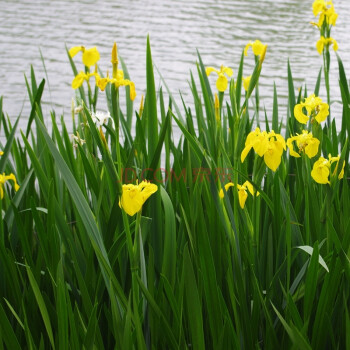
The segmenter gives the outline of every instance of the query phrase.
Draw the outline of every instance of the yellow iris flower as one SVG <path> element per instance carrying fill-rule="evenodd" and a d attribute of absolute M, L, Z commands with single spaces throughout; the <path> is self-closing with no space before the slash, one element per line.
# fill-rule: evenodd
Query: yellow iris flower
<path fill-rule="evenodd" d="M 216 84 L 218 91 L 224 92 L 226 89 L 228 85 L 228 81 L 225 75 L 225 74 L 229 77 L 231 77 L 233 74 L 233 70 L 230 68 L 222 65 L 220 69 L 221 70 L 218 70 L 212 67 L 207 67 L 206 70 L 206 75 L 209 76 L 212 72 L 216 72 L 218 74 L 218 78 Z"/>
<path fill-rule="evenodd" d="M 315 96 L 315 93 L 306 98 L 304 102 L 295 105 L 294 110 L 294 115 L 297 120 L 302 124 L 306 124 L 311 116 L 315 118 L 318 123 L 324 122 L 329 114 L 329 105 L 323 102 L 321 98 Z M 303 114 L 303 108 L 307 109 L 307 114 Z"/>
<path fill-rule="evenodd" d="M 82 86 L 83 82 L 85 81 L 89 81 L 90 77 L 96 75 L 96 73 L 85 73 L 82 71 L 80 71 L 75 77 L 73 80 L 71 85 L 73 89 L 77 89 Z"/>
<path fill-rule="evenodd" d="M 4 196 L 4 193 L 3 188 L 5 184 L 8 180 L 12 180 L 14 183 L 15 192 L 16 191 L 20 188 L 17 182 L 15 175 L 11 173 L 10 175 L 5 175 L 5 173 L 1 174 L 0 175 L 0 196 L 1 200 Z"/>
<path fill-rule="evenodd" d="M 320 13 L 319 23 L 318 21 L 318 27 L 322 26 L 325 19 L 328 25 L 332 25 L 335 26 L 338 15 L 335 11 L 332 1 L 319 0 L 315 0 L 312 6 L 313 8 L 313 13 L 316 18 Z"/>
<path fill-rule="evenodd" d="M 338 50 L 338 44 L 336 40 L 331 37 L 327 38 L 326 38 L 323 36 L 322 35 L 318 41 L 317 40 L 316 47 L 319 54 L 322 54 L 323 51 L 325 46 L 328 47 L 331 45 L 333 45 L 334 52 Z"/>
<path fill-rule="evenodd" d="M 331 157 L 331 155 L 329 155 L 328 159 L 323 158 L 325 157 L 320 157 L 314 164 L 311 174 L 312 177 L 317 183 L 322 184 L 329 184 L 329 177 L 332 163 L 338 162 L 337 163 L 337 164 L 332 175 L 334 176 L 336 174 L 340 158 L 339 156 L 335 157 Z M 344 175 L 345 162 L 343 162 L 343 166 L 341 171 L 338 176 L 338 179 L 342 179 Z"/>
<path fill-rule="evenodd" d="M 299 152 L 305 152 L 306 155 L 310 158 L 311 158 L 317 155 L 320 142 L 318 139 L 313 137 L 311 132 L 310 134 L 307 130 L 302 130 L 302 134 L 288 138 L 287 141 L 287 145 L 289 149 L 290 153 L 291 156 L 296 157 L 300 157 L 299 153 L 295 152 L 294 149 L 293 143 L 295 140 Z"/>
<path fill-rule="evenodd" d="M 249 42 L 245 47 L 244 51 L 244 55 L 247 56 L 249 48 L 252 47 L 252 50 L 255 56 L 264 56 L 266 52 L 267 46 L 267 45 L 262 44 L 260 40 L 256 40 L 255 42 Z"/>
<path fill-rule="evenodd" d="M 158 190 L 158 186 L 145 181 L 142 181 L 140 184 L 136 185 L 131 184 L 127 184 L 122 186 L 122 195 L 119 202 L 119 206 L 129 215 L 132 216 L 141 210 L 143 205 L 148 198 L 154 193 Z"/>
<path fill-rule="evenodd" d="M 106 78 L 102 78 L 97 74 L 95 74 L 96 81 L 96 85 L 102 90 L 100 91 L 104 91 L 108 83 L 114 84 L 117 89 L 121 86 L 130 86 L 130 98 L 133 102 L 136 96 L 135 84 L 131 81 L 127 79 L 124 79 L 124 75 L 123 71 L 118 69 L 117 72 L 116 78 L 109 78 L 108 72 Z"/>
<path fill-rule="evenodd" d="M 252 196 L 256 195 L 255 194 L 255 191 L 252 184 L 248 181 L 247 181 L 242 185 L 237 184 L 238 195 L 240 207 L 243 209 L 245 205 L 246 200 L 248 197 L 247 189 Z M 230 182 L 224 186 L 226 192 L 231 187 L 235 186 L 234 183 Z M 219 193 L 219 198 L 224 198 L 224 192 L 222 188 Z M 259 192 L 257 192 L 257 197 L 259 194 Z"/>
<path fill-rule="evenodd" d="M 273 171 L 276 171 L 281 162 L 281 158 L 284 150 L 286 150 L 286 144 L 284 138 L 280 134 L 276 134 L 273 130 L 268 133 L 265 131 L 261 132 L 259 128 L 257 128 L 248 134 L 245 144 L 245 148 L 243 150 L 241 154 L 241 162 L 243 163 L 250 150 L 253 148 L 256 153 L 261 157 L 264 157 L 265 164 Z"/>
<path fill-rule="evenodd" d="M 91 48 L 87 49 L 83 46 L 76 46 L 78 47 L 73 47 L 69 50 L 69 54 L 72 58 L 76 55 L 81 51 L 83 52 L 82 56 L 82 60 L 85 66 L 88 67 L 94 66 L 98 61 L 100 59 L 100 55 L 96 47 Z"/>

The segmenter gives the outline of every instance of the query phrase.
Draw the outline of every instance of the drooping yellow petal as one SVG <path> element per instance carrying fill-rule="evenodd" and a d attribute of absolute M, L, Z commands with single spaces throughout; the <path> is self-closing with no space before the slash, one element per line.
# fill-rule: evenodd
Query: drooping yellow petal
<path fill-rule="evenodd" d="M 326 103 L 322 103 L 317 107 L 319 108 L 319 112 L 317 114 L 315 118 L 316 119 L 318 123 L 320 123 L 326 120 L 326 119 L 329 114 L 329 105 Z"/>
<path fill-rule="evenodd" d="M 296 152 L 294 150 L 293 141 L 296 140 L 296 137 L 292 137 L 287 139 L 287 145 L 289 149 L 290 156 L 297 157 L 297 158 L 301 156 Z"/>
<path fill-rule="evenodd" d="M 76 89 L 82 86 L 83 82 L 88 79 L 88 77 L 83 71 L 79 72 L 73 80 L 71 85 L 73 89 Z"/>
<path fill-rule="evenodd" d="M 216 69 L 212 67 L 207 67 L 206 70 L 206 75 L 209 76 L 212 72 L 216 72 L 218 74 L 221 72 Z"/>
<path fill-rule="evenodd" d="M 228 81 L 226 77 L 221 73 L 218 78 L 216 84 L 217 89 L 222 92 L 224 92 L 226 89 L 228 85 Z"/>
<path fill-rule="evenodd" d="M 233 75 L 233 70 L 231 68 L 227 67 L 222 67 L 222 71 L 230 77 Z"/>
<path fill-rule="evenodd" d="M 247 56 L 248 54 L 249 47 L 253 45 L 252 44 L 250 41 L 245 47 L 244 51 L 244 55 Z"/>
<path fill-rule="evenodd" d="M 238 194 L 240 207 L 243 209 L 245 205 L 246 200 L 248 196 L 247 191 L 246 193 L 245 187 L 238 185 L 237 184 L 238 190 Z"/>
<path fill-rule="evenodd" d="M 255 195 L 255 191 L 253 186 L 249 181 L 245 181 L 243 185 L 242 186 L 247 188 L 248 190 L 251 194 L 252 195 L 254 196 Z"/>
<path fill-rule="evenodd" d="M 72 47 L 69 51 L 70 58 L 71 56 L 72 58 L 78 53 L 81 51 L 83 51 L 85 49 L 84 46 L 75 46 L 77 47 Z"/>
<path fill-rule="evenodd" d="M 5 177 L 5 181 L 6 181 L 10 180 L 14 182 L 14 186 L 16 193 L 20 187 L 19 186 L 17 183 L 17 181 L 15 176 L 12 172 L 10 175 L 6 176 Z"/>
<path fill-rule="evenodd" d="M 294 115 L 295 117 L 300 123 L 305 124 L 308 122 L 309 118 L 308 116 L 303 113 L 303 105 L 301 104 L 296 104 L 294 108 Z"/>
<path fill-rule="evenodd" d="M 231 182 L 227 183 L 224 187 L 226 193 L 229 188 L 234 186 L 234 183 Z M 223 189 L 220 189 L 219 193 L 219 197 L 222 198 L 224 198 L 224 193 Z"/>
<path fill-rule="evenodd" d="M 14 183 L 15 192 L 16 190 L 17 192 L 20 187 L 17 183 L 17 181 L 15 176 L 12 172 L 10 175 L 5 175 L 5 173 L 1 174 L 0 175 L 0 198 L 2 199 L 4 195 L 3 186 L 4 188 L 5 183 L 9 180 L 13 181 Z"/>
<path fill-rule="evenodd" d="M 85 66 L 90 67 L 95 65 L 100 58 L 100 55 L 96 47 L 92 47 L 94 48 L 86 49 L 85 49 L 82 56 L 82 60 Z"/>
<path fill-rule="evenodd" d="M 310 159 L 317 155 L 320 142 L 318 139 L 314 138 L 313 138 L 309 140 L 307 145 L 305 148 L 305 152 L 306 154 Z"/>
<path fill-rule="evenodd" d="M 325 42 L 325 38 L 323 36 L 317 41 L 316 46 L 316 48 L 319 54 L 322 54 L 324 47 Z"/>
<path fill-rule="evenodd" d="M 244 148 L 241 154 L 241 162 L 243 163 L 245 159 L 252 147 L 252 145 L 250 144 Z"/>
<path fill-rule="evenodd" d="M 312 178 L 318 183 L 322 184 L 326 184 L 330 182 L 328 181 L 329 173 L 329 161 L 322 157 L 320 157 L 320 159 L 315 162 L 312 170 L 311 173 Z"/>
<path fill-rule="evenodd" d="M 4 154 L 3 151 L 0 151 L 0 156 Z"/>
<path fill-rule="evenodd" d="M 275 143 L 274 142 L 270 142 L 268 151 L 264 154 L 264 159 L 265 163 L 272 171 L 276 171 L 281 162 L 281 156 L 282 154 L 278 148 L 277 148 Z"/>

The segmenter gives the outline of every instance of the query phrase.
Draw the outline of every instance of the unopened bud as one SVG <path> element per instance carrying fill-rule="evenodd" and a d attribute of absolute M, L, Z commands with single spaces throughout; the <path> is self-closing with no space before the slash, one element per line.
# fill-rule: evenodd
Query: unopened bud
<path fill-rule="evenodd" d="M 144 108 L 144 95 L 142 94 L 140 105 L 139 112 L 139 117 L 141 118 Z"/>
<path fill-rule="evenodd" d="M 217 122 L 220 122 L 220 106 L 218 96 L 215 92 L 215 101 L 214 105 L 215 109 L 215 117 Z"/>

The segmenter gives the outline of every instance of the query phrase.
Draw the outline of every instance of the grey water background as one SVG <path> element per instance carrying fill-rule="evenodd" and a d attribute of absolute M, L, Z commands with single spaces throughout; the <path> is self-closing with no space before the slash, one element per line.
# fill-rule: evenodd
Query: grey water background
<path fill-rule="evenodd" d="M 88 47 L 97 46 L 101 55 L 99 66 L 104 71 L 111 70 L 110 55 L 114 40 L 118 45 L 118 52 L 127 65 L 131 78 L 135 82 L 137 95 L 134 106 L 137 110 L 146 85 L 146 37 L 150 35 L 153 59 L 178 104 L 181 105 L 180 90 L 186 103 L 192 103 L 189 85 L 190 69 L 196 75 L 197 48 L 200 53 L 205 65 L 219 68 L 221 64 L 233 68 L 236 77 L 242 50 L 248 41 L 261 40 L 268 48 L 260 80 L 261 107 L 266 107 L 269 115 L 272 108 L 273 83 L 276 83 L 279 100 L 279 111 L 282 118 L 287 112 L 287 58 L 290 62 L 296 89 L 307 84 L 309 92 L 313 89 L 323 59 L 314 48 L 320 32 L 309 23 L 315 19 L 312 13 L 312 0 L 197 0 L 160 0 L 48 1 L 5 1 L 0 2 L 0 95 L 4 96 L 3 110 L 13 119 L 22 112 L 20 126 L 25 127 L 30 110 L 23 74 L 30 78 L 30 64 L 34 67 L 38 81 L 46 77 L 39 50 L 43 55 L 48 77 L 43 98 L 45 118 L 50 119 L 50 110 L 55 109 L 58 116 L 63 114 L 66 120 L 70 119 L 71 100 L 75 93 L 70 86 L 73 76 L 65 48 L 80 45 Z M 336 26 L 332 30 L 332 36 L 340 43 L 338 52 L 342 59 L 348 76 L 350 76 L 350 43 L 348 39 L 350 31 L 350 0 L 334 0 L 335 9 L 339 15 Z M 339 100 L 338 69 L 335 53 L 331 51 L 331 91 L 333 100 Z M 254 59 L 250 48 L 244 71 L 245 76 L 251 75 Z M 332 115 L 337 119 L 338 125 L 341 117 L 341 106 L 335 102 L 332 107 Z M 78 68 L 83 69 L 80 54 L 75 59 Z M 106 110 L 106 104 L 101 100 L 98 105 L 99 109 Z M 156 84 L 162 85 L 156 69 Z M 214 90 L 216 79 L 214 75 L 210 80 Z M 321 89 L 320 97 L 326 99 L 325 89 Z"/>

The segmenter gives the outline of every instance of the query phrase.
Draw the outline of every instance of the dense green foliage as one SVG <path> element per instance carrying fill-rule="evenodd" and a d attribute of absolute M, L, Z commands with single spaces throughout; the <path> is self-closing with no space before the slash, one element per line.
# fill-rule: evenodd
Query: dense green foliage
<path fill-rule="evenodd" d="M 272 115 L 262 114 L 259 105 L 258 82 L 263 63 L 257 60 L 248 91 L 242 95 L 243 52 L 236 79 L 232 79 L 226 92 L 219 92 L 220 118 L 216 118 L 215 101 L 200 55 L 197 70 L 199 87 L 192 75 L 190 81 L 194 109 L 185 105 L 178 107 L 170 92 L 155 89 L 151 49 L 147 41 L 147 90 L 144 109 L 134 113 L 127 86 L 125 108 L 120 108 L 118 89 L 113 85 L 106 88 L 108 107 L 113 120 L 99 129 L 92 120 L 90 111 L 96 111 L 98 90 L 79 88 L 77 102 L 84 107 L 67 124 L 52 111 L 50 126 L 45 125 L 41 102 L 45 80 L 38 85 L 33 70 L 27 86 L 32 109 L 28 118 L 26 134 L 17 132 L 18 119 L 13 125 L 0 107 L 1 134 L 7 141 L 0 159 L 0 173 L 14 173 L 21 188 L 16 192 L 6 184 L 1 204 L 0 244 L 0 349 L 188 349 L 341 349 L 350 348 L 350 222 L 349 169 L 347 161 L 343 180 L 334 175 L 329 184 L 317 184 L 310 175 L 314 160 L 307 157 L 294 158 L 284 151 L 281 163 L 275 173 L 267 168 L 260 157 L 251 152 L 242 164 L 240 157 L 248 134 L 258 126 L 263 130 L 284 134 L 285 139 L 303 130 L 294 117 L 294 106 L 307 96 L 306 88 L 296 92 L 289 63 L 288 70 L 289 104 L 286 121 L 281 118 L 275 89 Z M 348 138 L 350 134 L 350 93 L 342 62 L 338 56 L 339 80 L 343 107 L 342 126 L 338 131 L 332 114 L 325 125 L 314 127 L 314 134 L 322 141 L 318 155 L 341 155 L 341 159 L 349 159 Z M 158 191 L 151 196 L 137 215 L 130 217 L 118 206 L 123 184 L 128 180 L 124 169 L 134 170 L 140 182 L 145 177 L 158 185 Z M 229 180 L 238 185 L 250 180 L 260 196 L 249 196 L 242 210 L 235 187 L 221 199 L 218 192 Z M 85 140 L 85 144 L 71 143 L 70 132 Z M 180 140 L 174 139 L 174 124 L 181 133 Z M 321 82 L 321 71 L 314 91 L 317 96 Z M 73 71 L 77 74 L 74 62 L 70 59 Z"/>

